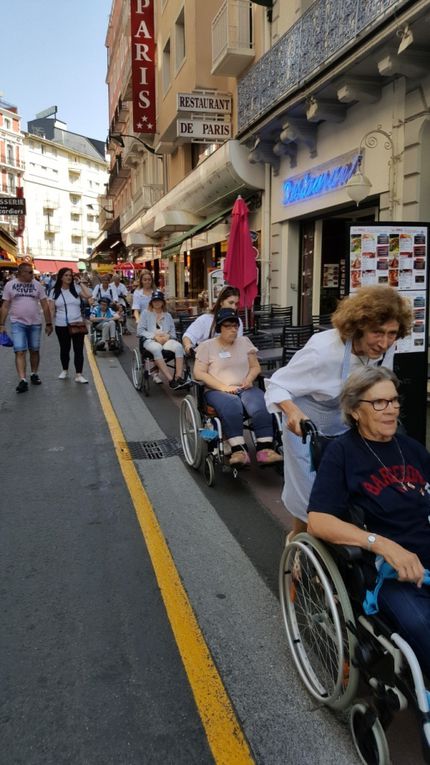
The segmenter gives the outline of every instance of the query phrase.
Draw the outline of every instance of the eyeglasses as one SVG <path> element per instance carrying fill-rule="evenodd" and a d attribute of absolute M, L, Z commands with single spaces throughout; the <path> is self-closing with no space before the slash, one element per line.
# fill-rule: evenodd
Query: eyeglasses
<path fill-rule="evenodd" d="M 360 399 L 359 401 L 364 403 L 368 403 L 372 405 L 375 411 L 382 411 L 386 409 L 391 403 L 394 409 L 400 409 L 401 403 L 399 396 L 396 396 L 390 399 L 380 399 L 370 400 Z"/>

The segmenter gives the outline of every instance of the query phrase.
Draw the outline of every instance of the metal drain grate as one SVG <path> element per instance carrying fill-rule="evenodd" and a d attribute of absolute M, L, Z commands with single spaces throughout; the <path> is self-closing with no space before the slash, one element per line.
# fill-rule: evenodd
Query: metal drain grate
<path fill-rule="evenodd" d="M 176 438 L 151 441 L 133 442 L 128 442 L 127 446 L 130 452 L 132 459 L 137 460 L 157 460 L 176 455 L 182 452 L 179 439 Z"/>

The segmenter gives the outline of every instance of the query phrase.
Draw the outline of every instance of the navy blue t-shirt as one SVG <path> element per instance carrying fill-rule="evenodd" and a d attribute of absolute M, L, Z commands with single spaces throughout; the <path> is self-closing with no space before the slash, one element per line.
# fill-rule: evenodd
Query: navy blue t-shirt
<path fill-rule="evenodd" d="M 369 531 L 386 537 L 400 544 L 406 549 L 417 554 L 425 568 L 430 568 L 430 454 L 420 443 L 406 436 L 398 435 L 389 442 L 367 441 L 384 465 L 372 454 L 355 430 L 350 430 L 332 441 L 325 450 L 310 497 L 308 511 L 327 513 L 348 521 L 348 506 L 359 505 L 364 511 L 365 524 Z M 398 446 L 405 458 L 405 474 L 403 482 L 403 461 Z"/>

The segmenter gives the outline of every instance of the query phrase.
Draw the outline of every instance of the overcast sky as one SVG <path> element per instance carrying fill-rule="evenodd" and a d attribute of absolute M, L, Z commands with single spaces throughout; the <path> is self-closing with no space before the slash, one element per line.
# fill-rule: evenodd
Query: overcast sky
<path fill-rule="evenodd" d="M 108 111 L 106 77 L 106 56 L 105 39 L 112 0 L 1 0 L 1 15 L 2 37 L 0 49 L 0 89 L 2 99 L 18 107 L 22 129 L 26 130 L 28 121 L 34 118 L 35 114 L 53 105 L 58 106 L 58 117 L 66 122 L 69 130 L 104 141 L 108 131 Z"/>

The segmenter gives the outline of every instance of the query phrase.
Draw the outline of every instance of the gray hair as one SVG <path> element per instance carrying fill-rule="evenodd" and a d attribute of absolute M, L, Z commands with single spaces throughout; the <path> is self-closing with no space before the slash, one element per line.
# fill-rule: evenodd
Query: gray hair
<path fill-rule="evenodd" d="M 398 379 L 392 371 L 385 367 L 366 366 L 359 370 L 354 372 L 349 376 L 342 389 L 340 396 L 340 406 L 343 418 L 346 424 L 350 426 L 355 426 L 356 422 L 352 416 L 352 412 L 356 410 L 360 402 L 368 389 L 379 382 L 388 381 L 392 382 L 398 391 L 400 383 Z"/>

